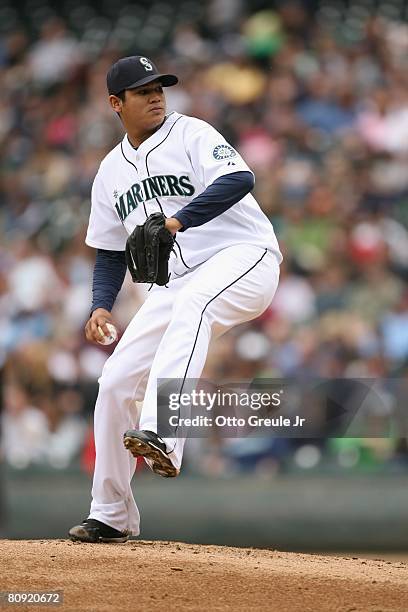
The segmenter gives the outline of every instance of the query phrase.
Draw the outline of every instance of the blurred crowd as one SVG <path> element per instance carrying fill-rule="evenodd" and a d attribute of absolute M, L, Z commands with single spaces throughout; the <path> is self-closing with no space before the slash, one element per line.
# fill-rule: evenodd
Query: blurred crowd
<path fill-rule="evenodd" d="M 106 69 L 120 56 L 139 53 L 153 56 L 162 70 L 177 73 L 181 85 L 166 91 L 169 108 L 210 121 L 241 153 L 256 175 L 255 196 L 274 226 L 284 255 L 279 288 L 270 309 L 258 320 L 233 331 L 211 349 L 204 376 L 214 379 L 269 377 L 356 377 L 383 380 L 383 392 L 387 395 L 387 380 L 408 378 L 408 26 L 396 13 L 372 14 L 368 0 L 361 0 L 358 14 L 342 13 L 341 3 L 316 4 L 312 12 L 297 0 L 280 3 L 215 0 L 205 3 L 187 3 L 191 10 L 172 22 L 164 3 L 155 2 L 142 11 L 130 4 L 104 3 L 126 20 L 135 17 L 133 37 L 113 20 L 93 16 L 93 38 L 80 37 L 70 21 L 49 4 L 30 29 L 18 21 L 0 38 L 0 125 L 1 159 L 0 214 L 0 362 L 4 370 L 3 453 L 8 463 L 20 469 L 35 464 L 63 468 L 79 460 L 85 469 L 92 469 L 91 423 L 98 378 L 110 348 L 87 345 L 82 331 L 89 314 L 94 251 L 84 245 L 92 181 L 102 157 L 123 137 L 120 122 L 108 105 L 105 82 Z M 191 441 L 206 445 L 205 459 L 195 466 L 187 451 L 187 468 L 210 473 L 259 468 L 277 469 L 294 461 L 302 468 L 317 466 L 328 453 L 350 468 L 369 456 L 372 461 L 402 461 L 406 454 L 406 439 L 396 432 L 387 438 L 355 441 Z M 122 331 L 142 301 L 145 294 L 127 279 L 113 312 Z M 389 417 L 396 405 L 390 393 L 382 409 Z M 168 23 L 172 26 L 163 41 L 156 35 Z M 150 30 L 142 27 L 148 18 Z"/>

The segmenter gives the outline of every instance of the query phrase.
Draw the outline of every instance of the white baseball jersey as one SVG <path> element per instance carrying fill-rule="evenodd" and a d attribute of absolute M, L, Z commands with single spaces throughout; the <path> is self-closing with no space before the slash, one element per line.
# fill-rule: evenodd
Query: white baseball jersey
<path fill-rule="evenodd" d="M 173 216 L 221 176 L 241 171 L 250 171 L 243 159 L 226 141 L 220 133 L 207 123 L 199 119 L 173 112 L 167 116 L 162 126 L 136 149 L 130 143 L 127 135 L 103 160 L 94 181 L 92 192 L 92 205 L 86 241 L 88 246 L 109 250 L 125 250 L 126 240 L 136 225 L 141 225 L 151 213 L 161 211 L 168 217 Z M 170 258 L 169 269 L 172 278 L 179 277 L 225 248 L 241 244 L 249 244 L 266 248 L 276 254 L 279 263 L 282 259 L 272 226 L 252 195 L 248 194 L 225 212 L 205 224 L 177 233 L 175 251 Z"/>

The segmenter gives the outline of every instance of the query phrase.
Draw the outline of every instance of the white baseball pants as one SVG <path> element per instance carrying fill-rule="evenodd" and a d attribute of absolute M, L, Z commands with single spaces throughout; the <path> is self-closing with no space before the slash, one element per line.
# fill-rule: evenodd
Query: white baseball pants
<path fill-rule="evenodd" d="M 200 378 L 206 359 L 211 338 L 219 336 L 235 325 L 256 318 L 268 307 L 275 293 L 279 277 L 279 267 L 276 254 L 257 246 L 243 244 L 230 247 L 219 252 L 207 261 L 185 275 L 170 281 L 168 288 L 155 286 L 149 294 L 145 302 L 128 325 L 115 350 L 106 362 L 99 380 L 100 387 L 95 409 L 94 422 L 96 461 L 93 481 L 91 510 L 89 516 L 122 531 L 126 529 L 134 535 L 138 535 L 140 518 L 130 485 L 136 466 L 135 458 L 123 447 L 123 433 L 132 428 L 157 431 L 156 416 L 156 380 L 162 378 Z M 181 467 L 184 439 L 165 439 L 174 466 Z M 144 401 L 139 423 L 135 401 Z"/>

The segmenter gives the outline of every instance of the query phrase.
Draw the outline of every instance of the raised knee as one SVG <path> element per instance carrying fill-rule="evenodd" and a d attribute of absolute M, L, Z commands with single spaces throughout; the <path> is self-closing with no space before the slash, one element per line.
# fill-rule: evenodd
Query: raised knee
<path fill-rule="evenodd" d="M 173 319 L 177 318 L 182 324 L 191 324 L 203 318 L 208 318 L 209 314 L 209 310 L 208 306 L 209 298 L 198 291 L 182 290 L 175 300 L 172 313 Z"/>

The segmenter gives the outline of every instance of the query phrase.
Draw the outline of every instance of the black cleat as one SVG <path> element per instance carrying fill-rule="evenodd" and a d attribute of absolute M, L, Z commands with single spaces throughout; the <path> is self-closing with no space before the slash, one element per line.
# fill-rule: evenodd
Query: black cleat
<path fill-rule="evenodd" d="M 72 527 L 69 531 L 69 536 L 72 541 L 78 541 L 90 543 L 97 543 L 101 542 L 110 543 L 123 543 L 127 541 L 130 535 L 125 531 L 122 532 L 103 523 L 95 519 L 87 518 L 89 519 L 84 520 L 82 524 Z"/>
<path fill-rule="evenodd" d="M 165 443 L 160 439 L 156 433 L 144 430 L 140 431 L 136 430 L 128 430 L 124 435 L 124 447 L 131 452 L 134 457 L 144 457 L 147 461 L 150 468 L 156 473 L 164 477 L 176 477 L 180 471 L 172 463 L 167 454 Z"/>

